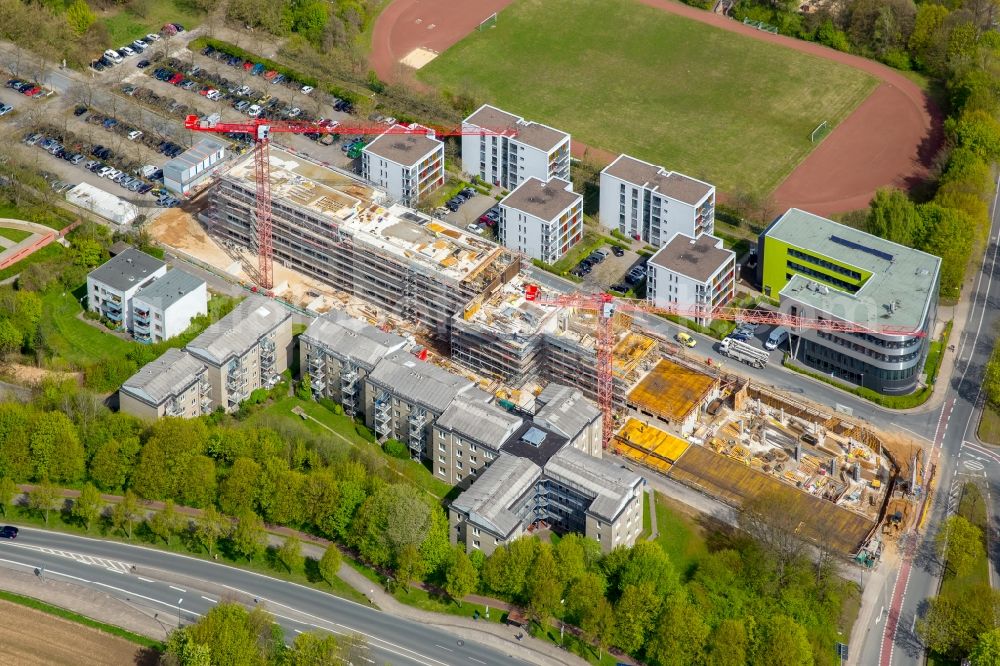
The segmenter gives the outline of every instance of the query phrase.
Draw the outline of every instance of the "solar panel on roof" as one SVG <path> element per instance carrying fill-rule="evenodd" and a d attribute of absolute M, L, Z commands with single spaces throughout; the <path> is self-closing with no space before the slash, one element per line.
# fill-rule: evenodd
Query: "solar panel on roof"
<path fill-rule="evenodd" d="M 831 236 L 830 240 L 843 246 L 865 252 L 880 258 L 891 262 L 893 259 L 893 255 L 889 253 L 857 243 L 853 241 L 836 236 Z"/>

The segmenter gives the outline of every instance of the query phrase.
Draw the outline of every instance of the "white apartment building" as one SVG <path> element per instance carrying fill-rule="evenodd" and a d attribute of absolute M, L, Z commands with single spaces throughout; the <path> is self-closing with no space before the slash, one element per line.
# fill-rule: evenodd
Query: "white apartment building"
<path fill-rule="evenodd" d="M 132 299 L 139 290 L 166 274 L 166 264 L 162 261 L 133 248 L 129 248 L 90 272 L 87 277 L 88 309 L 129 330 L 133 329 Z"/>
<path fill-rule="evenodd" d="M 522 182 L 500 202 L 500 219 L 498 229 L 498 237 L 504 246 L 526 253 L 530 257 L 551 264 L 561 258 L 583 236 L 583 196 L 572 191 L 572 182 L 559 178 L 553 178 L 546 182 L 532 177 Z"/>
<path fill-rule="evenodd" d="M 174 337 L 187 329 L 194 317 L 207 314 L 208 293 L 205 281 L 180 269 L 173 269 L 149 285 L 139 290 L 132 299 L 133 327 L 133 335 L 137 341 L 155 343 Z"/>
<path fill-rule="evenodd" d="M 601 172 L 599 214 L 601 225 L 659 248 L 680 232 L 692 237 L 714 233 L 715 189 L 712 185 L 625 155 L 621 155 Z"/>
<path fill-rule="evenodd" d="M 328 398 L 342 405 L 346 415 L 353 416 L 365 407 L 365 380 L 382 358 L 405 347 L 408 341 L 397 335 L 389 333 L 339 311 L 332 310 L 322 316 L 314 319 L 299 337 L 300 367 L 304 373 L 308 373 L 314 398 Z"/>
<path fill-rule="evenodd" d="M 423 196 L 444 183 L 444 143 L 432 135 L 395 133 L 386 132 L 367 145 L 362 152 L 362 173 L 363 177 L 386 191 L 390 196 L 406 206 L 416 207 Z M 401 130 L 402 126 L 394 126 Z"/>
<path fill-rule="evenodd" d="M 695 238 L 678 232 L 652 256 L 647 264 L 647 299 L 656 306 L 689 309 L 703 308 L 710 310 L 723 305 L 735 296 L 736 264 L 735 252 L 724 249 L 722 240 L 708 234 L 702 234 Z M 710 322 L 711 318 L 694 315 L 686 317 L 703 326 Z"/>
<path fill-rule="evenodd" d="M 154 420 L 168 416 L 184 418 L 194 418 L 212 411 L 211 386 L 207 376 L 207 367 L 187 352 L 172 347 L 157 359 L 149 363 L 123 383 L 119 392 L 120 411 L 149 420 Z"/>
<path fill-rule="evenodd" d="M 527 121 L 523 118 L 489 105 L 484 105 L 463 121 L 463 129 L 469 132 L 483 130 L 490 133 L 505 132 L 510 134 L 500 136 L 493 134 L 463 134 L 462 139 L 462 170 L 472 176 L 478 176 L 487 182 L 511 191 L 529 178 L 536 178 L 546 183 L 554 177 L 570 182 L 570 153 L 571 143 L 569 134 L 538 123 Z"/>
<path fill-rule="evenodd" d="M 287 368 L 292 341 L 292 313 L 276 302 L 262 296 L 251 296 L 243 301 L 230 313 L 209 327 L 186 347 L 187 352 L 207 366 L 207 374 L 211 387 L 211 398 L 213 406 L 221 406 L 227 411 L 234 411 L 255 389 L 272 387 Z"/>

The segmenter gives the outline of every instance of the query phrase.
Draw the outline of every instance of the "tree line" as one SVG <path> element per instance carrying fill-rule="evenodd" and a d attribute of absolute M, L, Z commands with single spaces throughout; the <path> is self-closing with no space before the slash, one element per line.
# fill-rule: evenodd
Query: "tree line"
<path fill-rule="evenodd" d="M 579 627 L 583 638 L 602 651 L 614 646 L 651 664 L 834 664 L 837 625 L 843 602 L 854 586 L 838 577 L 829 557 L 817 563 L 806 549 L 747 535 L 718 535 L 712 553 L 681 571 L 657 542 L 643 542 L 602 555 L 598 542 L 567 533 L 553 545 L 528 536 L 498 549 L 489 557 L 450 544 L 446 511 L 434 497 L 387 471 L 377 446 L 358 450 L 295 421 L 260 418 L 240 422 L 221 414 L 190 420 L 164 419 L 150 425 L 107 409 L 93 395 L 66 385 L 46 384 L 30 404 L 0 402 L 0 502 L 9 505 L 15 482 L 37 482 L 28 504 L 43 516 L 62 505 L 56 486 L 83 487 L 82 496 L 66 511 L 86 529 L 98 526 L 132 539 L 140 525 L 148 535 L 165 540 L 177 533 L 205 554 L 224 547 L 229 555 L 253 560 L 266 549 L 264 523 L 283 525 L 328 538 L 386 576 L 395 587 L 421 580 L 442 590 L 458 603 L 469 593 L 480 592 L 522 605 L 543 628 L 556 618 Z M 299 541 L 290 538 L 274 555 L 291 570 L 302 566 Z M 123 493 L 125 499 L 102 517 L 100 492 Z M 174 504 L 203 508 L 204 515 L 194 520 L 178 518 Z M 332 547 L 319 568 L 334 576 L 340 557 Z M 147 516 L 140 499 L 167 501 L 165 510 Z M 788 513 L 779 507 L 765 515 Z"/>

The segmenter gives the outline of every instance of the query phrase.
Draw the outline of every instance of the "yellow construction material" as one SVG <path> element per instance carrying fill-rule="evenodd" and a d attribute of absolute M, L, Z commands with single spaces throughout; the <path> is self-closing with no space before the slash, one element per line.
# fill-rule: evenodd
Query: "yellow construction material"
<path fill-rule="evenodd" d="M 628 395 L 628 402 L 639 409 L 664 419 L 670 423 L 681 423 L 704 402 L 718 380 L 711 376 L 663 358 Z"/>
<path fill-rule="evenodd" d="M 630 445 L 670 460 L 676 461 L 690 445 L 682 439 L 655 427 L 641 422 L 634 418 L 630 418 L 620 433 L 620 437 Z"/>
<path fill-rule="evenodd" d="M 656 343 L 651 337 L 634 332 L 629 332 L 615 347 L 613 351 L 614 369 L 615 374 L 619 376 L 625 376 L 632 372 L 655 347 Z"/>

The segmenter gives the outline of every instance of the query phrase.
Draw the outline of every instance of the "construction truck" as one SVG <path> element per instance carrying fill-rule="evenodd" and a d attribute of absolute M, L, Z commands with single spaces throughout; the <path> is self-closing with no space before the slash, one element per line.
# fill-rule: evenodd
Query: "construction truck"
<path fill-rule="evenodd" d="M 756 348 L 745 342 L 727 336 L 720 344 L 719 350 L 721 354 L 735 360 L 739 361 L 756 368 L 763 368 L 768 363 L 769 357 L 769 352 L 761 349 Z"/>

